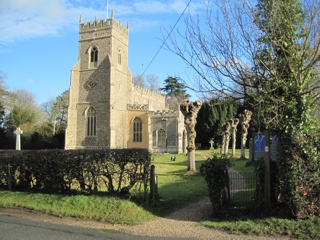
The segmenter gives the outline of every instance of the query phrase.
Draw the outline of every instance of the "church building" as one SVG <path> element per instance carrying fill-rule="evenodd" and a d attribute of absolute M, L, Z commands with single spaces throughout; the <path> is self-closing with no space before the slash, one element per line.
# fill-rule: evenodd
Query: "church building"
<path fill-rule="evenodd" d="M 68 121 L 66 133 L 65 149 L 102 148 L 147 148 L 153 153 L 180 153 L 186 151 L 186 134 L 183 116 L 179 110 L 166 109 L 165 102 L 165 96 L 159 92 L 154 92 L 140 87 L 134 86 L 132 76 L 128 66 L 128 52 L 129 26 L 124 27 L 121 22 L 115 20 L 112 12 L 111 18 L 104 20 L 83 23 L 80 16 L 79 32 L 78 61 L 71 70 Z"/>

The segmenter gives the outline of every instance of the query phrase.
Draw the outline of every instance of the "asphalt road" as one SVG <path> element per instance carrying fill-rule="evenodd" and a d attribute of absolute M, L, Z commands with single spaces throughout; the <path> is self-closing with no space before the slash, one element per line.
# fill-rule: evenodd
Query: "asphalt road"
<path fill-rule="evenodd" d="M 53 224 L 45 222 L 40 222 L 29 220 L 8 216 L 0 215 L 0 240 L 62 240 L 60 239 L 69 240 L 107 240 L 150 240 L 168 240 L 187 239 L 185 238 L 172 238 L 146 237 L 136 236 L 124 234 L 118 232 L 114 232 L 101 230 L 92 229 L 63 225 Z"/>

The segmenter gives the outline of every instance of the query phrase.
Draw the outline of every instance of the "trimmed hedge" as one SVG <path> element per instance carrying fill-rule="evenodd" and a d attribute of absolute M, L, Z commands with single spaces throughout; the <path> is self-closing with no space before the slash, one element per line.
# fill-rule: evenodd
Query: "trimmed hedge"
<path fill-rule="evenodd" d="M 78 191 L 88 193 L 92 191 L 107 191 L 112 194 L 119 194 L 123 195 L 128 194 L 133 187 L 137 186 L 140 194 L 143 192 L 146 198 L 150 162 L 151 162 L 150 153 L 145 149 L 98 149 L 94 150 L 26 150 L 18 151 L 12 150 L 4 151 L 0 151 L 0 186 L 6 188 L 13 190 L 31 190 L 54 193 L 64 193 L 72 191 Z"/>

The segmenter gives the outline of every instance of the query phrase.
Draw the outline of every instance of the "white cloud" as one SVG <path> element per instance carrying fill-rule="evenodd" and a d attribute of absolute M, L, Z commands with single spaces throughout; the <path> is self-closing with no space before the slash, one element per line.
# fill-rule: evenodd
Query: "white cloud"
<path fill-rule="evenodd" d="M 149 15 L 168 13 L 178 13 L 178 14 L 182 13 L 182 12 L 186 6 L 188 4 L 189 0 L 139 0 L 133 0 L 131 4 L 128 4 L 128 1 L 110 1 L 110 7 L 116 10 L 116 12 L 120 15 L 126 15 L 130 14 L 137 15 L 144 15 L 151 14 Z"/>
<path fill-rule="evenodd" d="M 98 0 L 87 1 L 81 0 L 0 0 L 0 45 L 12 42 L 42 36 L 58 36 L 64 29 L 77 31 L 78 27 L 79 16 L 81 15 L 84 22 L 89 21 L 93 21 L 96 15 L 100 18 L 106 18 L 106 6 L 107 0 L 104 1 Z M 169 0 L 165 1 L 155 0 L 109 0 L 109 10 L 114 9 L 116 19 L 124 18 L 124 22 L 129 22 L 130 26 L 130 30 L 137 30 L 158 24 L 164 19 L 163 14 L 180 14 L 190 0 Z"/>
<path fill-rule="evenodd" d="M 68 12 L 68 8 L 63 0 L 53 0 L 49 1 L 43 0 L 6 0 L 0 4 L 0 42 L 4 43 L 22 39 L 30 38 L 38 36 L 51 35 L 57 35 L 60 28 L 68 24 L 70 20 L 70 16 Z"/>

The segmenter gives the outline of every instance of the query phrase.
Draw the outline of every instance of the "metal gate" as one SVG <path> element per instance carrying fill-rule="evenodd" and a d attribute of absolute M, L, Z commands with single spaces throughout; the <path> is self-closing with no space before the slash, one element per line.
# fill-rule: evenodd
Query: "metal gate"
<path fill-rule="evenodd" d="M 233 203 L 249 203 L 253 201 L 254 201 L 256 192 L 256 186 L 257 182 L 256 175 L 255 173 L 239 173 L 231 169 L 228 172 L 229 181 L 228 192 L 228 200 Z"/>

